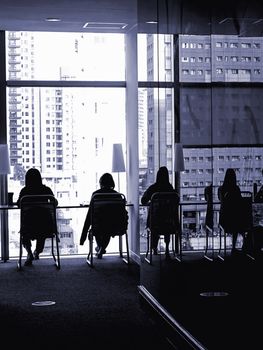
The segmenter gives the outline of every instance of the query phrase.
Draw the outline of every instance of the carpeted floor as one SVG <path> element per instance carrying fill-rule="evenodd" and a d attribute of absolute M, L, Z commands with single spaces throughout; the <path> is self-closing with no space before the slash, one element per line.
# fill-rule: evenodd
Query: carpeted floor
<path fill-rule="evenodd" d="M 10 261 L 0 264 L 0 316 L 1 342 L 7 341 L 9 347 L 21 341 L 21 344 L 46 345 L 51 344 L 76 346 L 86 344 L 87 347 L 94 346 L 99 349 L 112 346 L 116 349 L 133 349 L 144 346 L 165 349 L 166 343 L 159 335 L 156 325 L 152 322 L 141 308 L 137 288 L 139 281 L 139 268 L 135 264 L 129 267 L 118 257 L 106 256 L 101 260 L 96 259 L 94 269 L 87 265 L 84 257 L 61 259 L 61 270 L 57 270 L 52 259 L 42 259 L 35 261 L 31 267 L 23 267 L 22 271 L 16 271 L 16 261 Z M 43 306 L 33 306 L 32 303 L 40 301 L 54 301 L 55 305 Z"/>

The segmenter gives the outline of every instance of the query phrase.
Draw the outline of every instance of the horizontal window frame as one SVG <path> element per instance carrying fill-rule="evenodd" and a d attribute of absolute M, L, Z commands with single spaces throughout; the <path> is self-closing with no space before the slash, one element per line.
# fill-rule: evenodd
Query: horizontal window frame
<path fill-rule="evenodd" d="M 100 87 L 98 88 L 106 87 L 113 88 L 115 87 L 126 88 L 126 81 L 77 81 L 71 80 L 73 81 L 67 80 L 68 81 L 46 80 L 7 80 L 6 82 L 6 86 L 9 87 L 55 87 L 59 88 L 68 87 Z"/>

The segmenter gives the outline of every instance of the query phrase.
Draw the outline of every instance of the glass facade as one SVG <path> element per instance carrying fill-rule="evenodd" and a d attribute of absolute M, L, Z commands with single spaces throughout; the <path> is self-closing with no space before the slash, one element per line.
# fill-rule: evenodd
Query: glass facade
<path fill-rule="evenodd" d="M 140 30 L 136 33 L 138 88 L 138 172 L 139 198 L 148 186 L 154 182 L 158 168 L 163 165 L 168 167 L 171 182 L 177 186 L 182 204 L 188 204 L 182 214 L 183 219 L 182 227 L 186 242 L 190 236 L 204 237 L 205 200 L 204 195 L 205 186 L 213 184 L 214 203 L 218 202 L 217 189 L 222 183 L 226 169 L 230 167 L 235 169 L 241 190 L 253 192 L 254 188 L 262 185 L 263 152 L 261 107 L 262 59 L 262 38 L 258 35 L 237 35 L 231 32 L 218 34 L 213 26 L 208 30 L 200 24 L 200 29 L 187 29 L 183 26 L 193 14 L 186 11 L 181 19 L 181 29 L 172 26 L 164 30 L 162 26 L 162 15 L 152 31 Z M 14 192 L 15 201 L 24 180 L 24 174 L 29 167 L 37 167 L 41 172 L 44 180 L 53 190 L 61 205 L 67 204 L 78 205 L 87 204 L 93 190 L 98 188 L 98 177 L 105 171 L 111 171 L 112 143 L 122 143 L 126 155 L 127 109 L 126 63 L 127 61 L 126 34 L 98 33 L 11 32 L 6 32 L 7 126 L 7 137 L 10 150 L 11 173 L 8 179 L 8 192 Z M 182 143 L 185 169 L 180 175 L 179 183 L 175 182 L 174 163 L 174 145 L 178 142 Z M 141 227 L 139 232 L 144 232 L 146 212 L 145 208 L 140 208 Z M 121 191 L 125 194 L 127 189 L 126 174 L 120 174 Z M 189 242 L 184 246 L 204 249 L 202 245 Z M 74 243 L 79 239 L 74 232 Z"/>

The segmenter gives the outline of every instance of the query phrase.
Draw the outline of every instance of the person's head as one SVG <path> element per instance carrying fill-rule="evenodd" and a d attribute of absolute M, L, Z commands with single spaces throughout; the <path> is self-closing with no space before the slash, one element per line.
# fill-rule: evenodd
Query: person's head
<path fill-rule="evenodd" d="M 224 187 L 230 187 L 235 186 L 237 181 L 236 180 L 236 174 L 234 169 L 232 168 L 228 168 L 226 171 L 223 184 Z"/>
<path fill-rule="evenodd" d="M 163 166 L 159 168 L 157 172 L 156 178 L 156 182 L 159 183 L 168 183 L 169 181 L 169 174 L 168 170 L 166 166 Z"/>
<path fill-rule="evenodd" d="M 30 168 L 27 172 L 25 176 L 25 185 L 28 187 L 38 187 L 42 185 L 42 180 L 41 175 L 38 169 L 32 168 Z"/>
<path fill-rule="evenodd" d="M 109 173 L 104 173 L 100 178 L 99 182 L 100 186 L 100 188 L 114 189 L 115 185 L 112 175 Z"/>

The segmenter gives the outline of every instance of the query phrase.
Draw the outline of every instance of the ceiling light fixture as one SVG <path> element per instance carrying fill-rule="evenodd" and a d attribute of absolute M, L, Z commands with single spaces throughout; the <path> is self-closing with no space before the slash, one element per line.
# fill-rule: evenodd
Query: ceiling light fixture
<path fill-rule="evenodd" d="M 84 30 L 85 29 L 114 29 L 118 30 L 123 29 L 127 27 L 127 24 L 125 23 L 115 23 L 97 22 L 88 22 L 83 25 Z"/>
<path fill-rule="evenodd" d="M 55 18 L 49 17 L 51 18 L 46 18 L 45 21 L 50 22 L 59 22 L 62 20 L 59 18 Z"/>
<path fill-rule="evenodd" d="M 148 21 L 145 23 L 150 24 L 157 24 L 159 22 L 155 21 Z"/>

